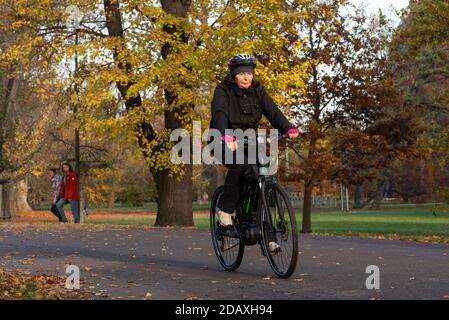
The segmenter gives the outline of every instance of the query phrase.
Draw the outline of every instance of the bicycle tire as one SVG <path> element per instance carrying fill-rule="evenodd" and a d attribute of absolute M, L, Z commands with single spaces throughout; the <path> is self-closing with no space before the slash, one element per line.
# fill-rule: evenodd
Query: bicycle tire
<path fill-rule="evenodd" d="M 241 239 L 225 237 L 216 234 L 216 229 L 218 225 L 216 210 L 218 201 L 220 197 L 224 191 L 224 187 L 220 185 L 215 191 L 212 199 L 210 211 L 210 229 L 212 241 L 215 253 L 219 262 L 224 269 L 228 271 L 233 271 L 237 270 L 241 263 L 243 258 L 244 250 L 245 245 Z M 232 251 L 236 253 L 234 258 L 229 259 L 229 261 L 224 257 L 224 253 L 223 249 L 224 245 L 223 241 L 235 242 L 229 246 L 232 248 L 227 250 L 236 249 Z M 219 240 L 220 237 L 223 238 L 229 238 L 227 239 Z"/>
<path fill-rule="evenodd" d="M 298 257 L 298 235 L 296 217 L 292 205 L 284 188 L 277 183 L 270 181 L 265 184 L 263 193 L 261 210 L 263 211 L 260 215 L 261 219 L 262 233 L 262 240 L 264 249 L 271 268 L 276 275 L 281 278 L 289 278 L 296 268 Z M 289 218 L 291 231 L 292 243 L 291 256 L 288 262 L 288 267 L 282 269 L 275 260 L 279 260 L 279 254 L 273 254 L 270 250 L 268 242 L 270 241 L 268 232 L 270 219 L 272 219 L 271 212 L 268 202 L 272 199 L 268 199 L 268 193 L 270 188 L 280 195 L 286 206 L 285 208 Z M 278 199 L 275 204 L 279 206 Z M 280 250 L 283 250 L 282 246 Z"/>

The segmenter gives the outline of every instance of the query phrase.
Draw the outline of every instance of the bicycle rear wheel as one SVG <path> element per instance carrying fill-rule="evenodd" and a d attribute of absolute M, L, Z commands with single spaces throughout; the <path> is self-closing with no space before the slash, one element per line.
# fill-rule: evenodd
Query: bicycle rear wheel
<path fill-rule="evenodd" d="M 224 269 L 228 271 L 235 271 L 240 265 L 242 261 L 244 250 L 244 244 L 240 238 L 227 237 L 216 233 L 219 224 L 218 215 L 218 209 L 217 205 L 221 195 L 222 195 L 225 187 L 221 186 L 216 189 L 212 200 L 210 212 L 210 228 L 211 234 L 214 250 L 218 260 Z"/>
<path fill-rule="evenodd" d="M 264 193 L 262 209 L 262 233 L 264 249 L 266 253 L 269 263 L 272 269 L 277 276 L 283 278 L 288 278 L 294 271 L 296 267 L 298 255 L 298 234 L 295 214 L 293 208 L 286 192 L 281 186 L 274 182 L 266 182 L 264 189 Z M 270 251 L 269 242 L 275 241 L 280 247 L 280 251 L 275 253 Z"/>

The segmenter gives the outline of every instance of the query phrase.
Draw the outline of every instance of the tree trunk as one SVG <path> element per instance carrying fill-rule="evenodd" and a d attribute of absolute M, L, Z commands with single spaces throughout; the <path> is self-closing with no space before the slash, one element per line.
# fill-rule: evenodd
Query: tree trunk
<path fill-rule="evenodd" d="M 18 212 L 28 211 L 32 211 L 32 209 L 28 202 L 27 198 L 28 194 L 28 182 L 27 178 L 21 180 L 9 183 L 6 185 L 7 199 L 7 210 L 13 215 Z"/>
<path fill-rule="evenodd" d="M 156 187 L 159 195 L 158 202 L 158 212 L 155 224 L 157 226 L 193 226 L 192 195 L 193 197 L 192 182 L 192 165 L 185 165 L 185 174 L 179 182 L 174 176 L 170 176 L 163 172 L 153 172 L 156 182 L 157 180 Z"/>
<path fill-rule="evenodd" d="M 155 226 L 193 226 L 193 212 L 192 208 L 193 190 L 192 178 L 193 170 L 192 164 L 184 164 L 184 174 L 179 181 L 175 175 L 169 175 L 169 172 L 163 171 L 151 170 L 155 180 L 159 198 L 157 218 L 156 218 Z M 181 124 L 174 111 L 171 112 L 165 111 L 165 127 L 171 129 L 180 128 Z"/>
<path fill-rule="evenodd" d="M 378 183 L 378 184 L 375 196 L 373 200 L 373 202 L 371 206 L 371 209 L 379 210 L 380 209 L 381 201 L 382 201 L 385 189 L 385 185 L 384 181 L 382 181 Z"/>
<path fill-rule="evenodd" d="M 197 186 L 196 189 L 196 203 L 199 205 L 203 204 L 203 198 L 202 200 L 203 196 L 202 198 L 203 191 L 201 187 L 199 186 Z"/>
<path fill-rule="evenodd" d="M 353 208 L 356 209 L 361 209 L 362 207 L 361 199 L 362 193 L 362 187 L 361 185 L 357 185 L 355 189 L 354 196 L 354 204 Z"/>
<path fill-rule="evenodd" d="M 402 195 L 403 201 L 404 204 L 408 204 L 409 202 L 409 196 L 408 194 L 404 194 Z"/>
<path fill-rule="evenodd" d="M 0 221 L 2 220 L 11 218 L 12 214 L 9 210 L 8 202 L 9 204 L 8 197 L 8 193 L 6 187 L 6 185 L 4 181 L 0 181 Z"/>
<path fill-rule="evenodd" d="M 197 189 L 197 204 L 200 205 L 204 205 L 208 203 L 208 196 L 209 198 L 207 191 L 206 193 L 206 189 L 201 187 L 202 186 L 198 186 Z"/>
<path fill-rule="evenodd" d="M 193 226 L 192 195 L 192 165 L 184 165 L 185 174 L 179 182 L 175 176 L 170 176 L 168 171 L 158 171 L 151 167 L 150 169 L 155 181 L 158 194 L 158 209 L 156 223 L 157 226 L 170 226 L 174 225 L 183 226 Z M 124 42 L 123 25 L 121 19 L 119 1 L 104 0 L 107 27 L 109 36 L 119 38 Z M 141 122 L 135 130 L 136 135 L 145 157 L 153 156 L 145 153 L 146 141 L 150 142 L 156 140 L 156 134 L 150 122 Z M 161 0 L 163 10 L 178 17 L 185 17 L 190 7 L 190 0 Z M 142 106 L 142 100 L 140 96 L 128 97 L 128 93 L 130 88 L 134 83 L 130 81 L 127 83 L 118 83 L 117 86 L 125 103 L 127 110 L 139 108 Z M 177 120 L 179 113 L 186 111 L 181 109 L 179 110 L 165 111 L 165 128 L 169 129 L 182 128 L 181 123 Z M 114 58 L 116 63 L 119 68 L 127 73 L 132 73 L 132 65 L 128 62 L 124 63 L 119 57 L 120 50 L 126 50 L 126 45 L 122 46 L 117 46 L 114 50 Z M 165 60 L 171 49 L 170 44 L 164 44 L 162 48 L 162 55 Z M 166 90 L 165 94 L 169 105 L 176 99 L 176 96 Z M 163 31 L 176 33 L 178 31 L 172 26 L 166 26 Z M 181 37 L 181 41 L 187 42 L 187 37 Z M 191 108 L 194 106 L 182 106 L 187 108 Z"/>
<path fill-rule="evenodd" d="M 15 110 L 16 100 L 19 88 L 19 81 L 18 76 L 10 77 L 10 73 L 14 73 L 16 69 L 14 65 L 9 65 L 7 71 L 8 72 L 0 73 L 1 77 L 0 90 L 0 156 L 0 178 L 3 171 L 10 169 L 10 164 L 4 158 L 3 154 L 4 150 L 3 149 L 6 142 L 6 138 L 10 135 L 14 127 L 15 121 Z"/>
<path fill-rule="evenodd" d="M 110 208 L 114 207 L 116 199 L 116 195 L 114 191 L 111 191 L 110 196 L 109 194 L 108 207 Z"/>
<path fill-rule="evenodd" d="M 307 158 L 306 171 L 306 175 L 304 181 L 304 190 L 303 211 L 303 215 L 302 228 L 301 233 L 312 233 L 311 221 L 312 199 L 314 182 L 315 180 L 315 171 L 313 165 L 314 163 L 316 143 L 317 140 L 315 136 L 312 136 L 310 140 L 308 148 L 309 152 Z"/>
<path fill-rule="evenodd" d="M 159 197 L 159 204 L 157 218 L 155 224 L 157 226 L 171 226 L 175 225 L 182 226 L 193 226 L 193 213 L 192 206 L 193 192 L 192 179 L 193 169 L 192 164 L 184 164 L 184 174 L 179 182 L 175 176 L 170 176 L 165 171 L 153 173 L 156 181 L 158 181 L 157 186 Z M 171 111 L 165 111 L 165 128 L 170 131 L 184 126 L 180 119 L 185 118 L 189 111 L 195 107 L 191 104 L 184 103 L 182 106 Z M 164 11 L 176 17 L 186 17 L 191 4 L 191 0 L 161 0 L 161 4 Z M 183 29 L 179 30 L 171 24 L 167 24 L 163 26 L 163 30 L 170 34 L 180 34 L 179 41 L 186 43 L 188 39 Z M 164 94 L 168 105 L 172 105 L 177 99 L 176 93 L 166 88 Z M 162 59 L 167 59 L 172 50 L 172 45 L 168 42 L 163 44 L 161 51 Z M 185 83 L 180 82 L 179 85 L 187 87 Z"/>
<path fill-rule="evenodd" d="M 313 184 L 307 181 L 304 185 L 304 191 L 303 212 L 303 217 L 301 233 L 310 233 L 312 232 L 311 223 L 311 216 L 312 202 Z"/>

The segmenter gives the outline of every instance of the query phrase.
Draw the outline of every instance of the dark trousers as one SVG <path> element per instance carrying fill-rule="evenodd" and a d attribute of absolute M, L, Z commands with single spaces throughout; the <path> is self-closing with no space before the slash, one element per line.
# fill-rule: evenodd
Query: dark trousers
<path fill-rule="evenodd" d="M 252 166 L 248 160 L 247 154 L 245 152 L 243 163 L 241 164 L 236 164 L 236 151 L 232 152 L 233 164 L 226 164 L 224 160 L 225 160 L 225 146 L 223 143 L 222 154 L 220 158 L 216 157 L 224 164 L 222 165 L 229 169 L 225 180 L 224 188 L 224 192 L 220 198 L 217 206 L 221 210 L 227 213 L 232 213 L 237 207 L 239 203 L 240 198 L 242 194 L 245 181 L 244 176 L 245 171 L 250 169 Z"/>
<path fill-rule="evenodd" d="M 228 213 L 232 213 L 236 208 L 238 204 L 241 195 L 243 191 L 243 186 L 244 184 L 243 173 L 251 166 L 247 164 L 234 164 L 225 166 L 229 169 L 225 181 L 224 188 L 224 192 L 219 200 L 218 207 L 221 210 Z"/>
<path fill-rule="evenodd" d="M 63 221 L 67 222 L 67 219 L 64 212 L 64 205 L 70 203 L 72 214 L 74 218 L 74 222 L 76 223 L 80 223 L 79 203 L 81 201 L 77 200 L 66 200 L 62 198 L 57 202 L 56 206 L 59 213 Z"/>
<path fill-rule="evenodd" d="M 51 208 L 50 209 L 51 212 L 57 217 L 60 222 L 62 222 L 62 219 L 56 206 L 56 204 L 52 204 Z M 59 201 L 59 198 L 56 200 Z"/>

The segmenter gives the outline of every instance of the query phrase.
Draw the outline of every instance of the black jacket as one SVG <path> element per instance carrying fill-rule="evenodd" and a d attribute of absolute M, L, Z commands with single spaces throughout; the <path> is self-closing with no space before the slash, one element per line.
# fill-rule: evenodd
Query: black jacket
<path fill-rule="evenodd" d="M 210 124 L 210 128 L 218 129 L 222 135 L 225 134 L 225 129 L 240 129 L 245 130 L 249 128 L 255 129 L 263 114 L 267 118 L 274 128 L 278 129 L 282 133 L 286 133 L 289 129 L 294 128 L 285 117 L 262 85 L 258 81 L 254 79 L 252 85 L 247 89 L 240 89 L 228 74 L 216 87 L 211 105 L 212 115 Z"/>

